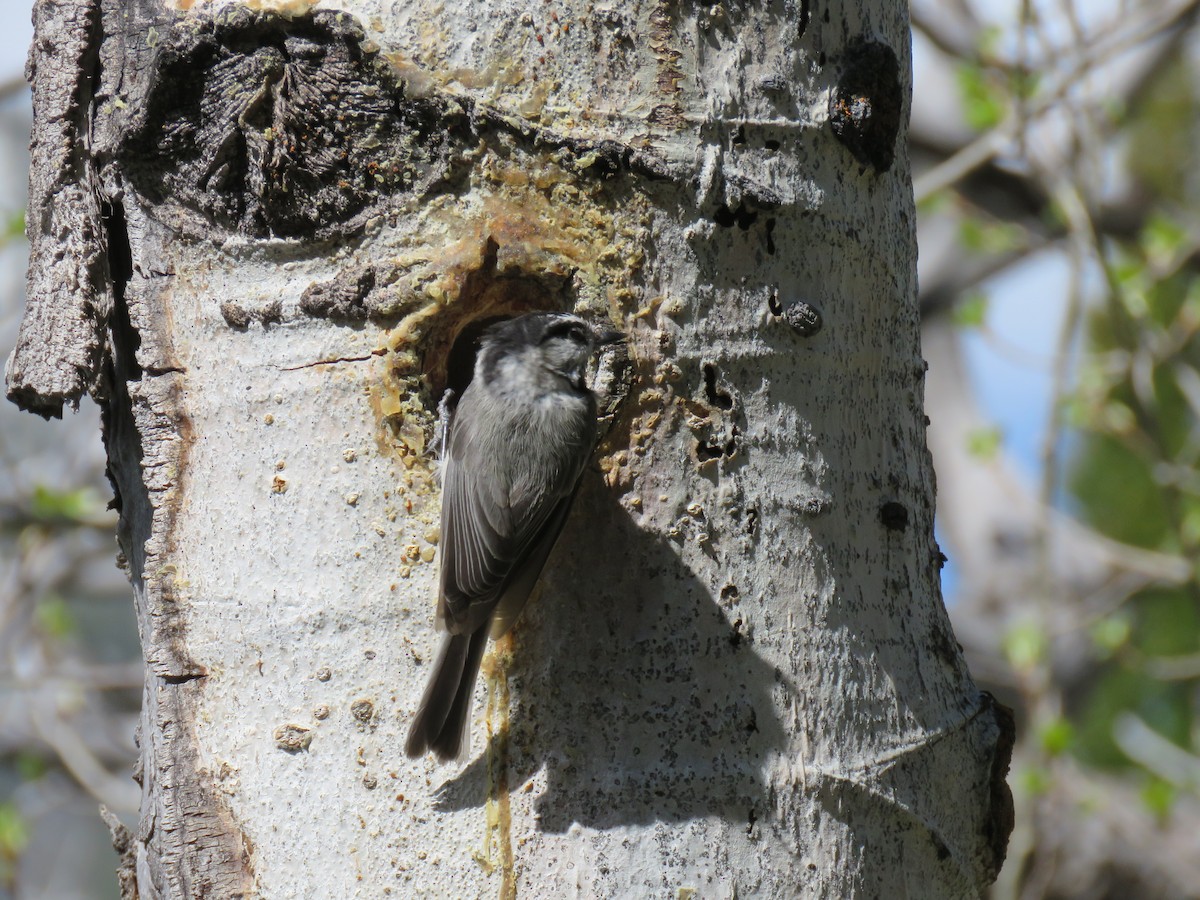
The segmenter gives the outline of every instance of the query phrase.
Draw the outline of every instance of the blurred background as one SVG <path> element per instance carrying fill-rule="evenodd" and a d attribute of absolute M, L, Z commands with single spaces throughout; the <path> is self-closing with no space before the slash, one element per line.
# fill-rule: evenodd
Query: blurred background
<path fill-rule="evenodd" d="M 930 447 L 938 476 L 938 537 L 948 558 L 943 587 L 955 629 L 977 681 L 1017 711 L 1019 738 L 1010 779 L 1018 815 L 1006 865 L 992 895 L 1003 898 L 1200 898 L 1200 592 L 1197 581 L 1200 539 L 1200 138 L 1200 2 L 1184 0 L 913 0 L 914 86 L 911 144 L 919 216 L 920 274 Z"/>
<path fill-rule="evenodd" d="M 913 0 L 914 89 L 911 143 L 918 211 L 930 446 L 937 470 L 939 539 L 948 557 L 943 586 L 954 625 L 978 682 L 1016 710 L 1020 735 L 1011 776 L 1018 821 L 994 898 L 1200 898 L 1200 278 L 1200 0 Z M 97 807 L 103 803 L 132 825 L 138 794 L 131 779 L 141 668 L 129 588 L 118 568 L 97 410 L 88 403 L 61 422 L 44 422 L 0 401 L 0 898 L 116 898 L 115 862 Z M 0 7 L 0 357 L 12 350 L 21 311 L 26 251 L 23 232 L 30 98 L 21 76 L 30 30 L 26 3 Z"/>
<path fill-rule="evenodd" d="M 89 402 L 62 421 L 46 422 L 0 399 L 0 900 L 118 900 L 114 852 L 97 809 L 104 802 L 127 823 L 136 823 L 138 792 L 131 776 L 135 752 L 133 737 L 141 695 L 141 663 L 130 585 L 116 566 L 115 514 L 105 509 L 111 493 L 106 481 L 98 409 Z M 29 2 L 0 5 L 0 358 L 6 358 L 14 346 L 23 304 L 27 248 L 23 233 L 29 159 L 30 97 L 22 72 L 32 32 Z"/>

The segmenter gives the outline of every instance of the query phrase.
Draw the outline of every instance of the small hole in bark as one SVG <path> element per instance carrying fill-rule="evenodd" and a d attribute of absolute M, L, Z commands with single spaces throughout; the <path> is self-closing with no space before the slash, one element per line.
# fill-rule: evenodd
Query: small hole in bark
<path fill-rule="evenodd" d="M 931 832 L 930 836 L 934 846 L 936 855 L 939 861 L 944 861 L 951 856 L 951 851 L 939 835 Z"/>
<path fill-rule="evenodd" d="M 881 521 L 887 529 L 895 531 L 903 531 L 907 528 L 909 518 L 907 509 L 901 503 L 890 501 L 882 505 L 880 515 Z"/>
<path fill-rule="evenodd" d="M 829 101 L 829 123 L 835 135 L 862 165 L 872 167 L 879 172 L 887 171 L 893 163 L 903 112 L 904 93 L 901 86 L 899 61 L 894 51 L 885 44 L 860 37 L 846 48 L 841 61 L 841 77 Z"/>
<path fill-rule="evenodd" d="M 777 289 L 771 289 L 768 295 L 767 302 L 769 312 L 774 316 L 778 317 L 782 314 L 783 308 L 779 298 Z"/>
<path fill-rule="evenodd" d="M 714 212 L 713 217 L 714 222 L 722 227 L 731 227 L 735 225 L 743 231 L 748 230 L 757 220 L 758 213 L 747 208 L 744 203 L 739 203 L 736 209 L 731 210 L 728 206 L 723 204 Z"/>
<path fill-rule="evenodd" d="M 776 218 L 768 218 L 765 223 L 765 228 L 766 234 L 765 236 L 767 253 L 774 256 L 776 248 L 773 238 L 773 232 L 776 225 Z"/>
<path fill-rule="evenodd" d="M 715 366 L 706 362 L 703 367 L 703 373 L 705 384 L 705 392 L 709 403 L 723 410 L 731 410 L 734 404 L 733 399 L 729 393 L 718 387 L 717 382 L 717 372 Z"/>

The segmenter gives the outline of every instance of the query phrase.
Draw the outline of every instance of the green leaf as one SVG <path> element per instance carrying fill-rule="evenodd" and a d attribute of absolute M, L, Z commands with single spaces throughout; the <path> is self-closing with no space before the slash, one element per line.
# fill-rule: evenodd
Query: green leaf
<path fill-rule="evenodd" d="M 0 807 L 0 855 L 10 858 L 18 856 L 27 846 L 29 839 L 28 828 L 24 818 L 14 803 L 10 802 L 1 802 Z"/>
<path fill-rule="evenodd" d="M 1176 379 L 1175 372 L 1169 367 L 1157 366 L 1151 371 L 1154 394 L 1152 407 L 1158 431 L 1158 441 L 1163 454 L 1168 461 L 1187 453 L 1186 457 L 1190 462 L 1191 444 L 1196 423 L 1187 398 Z"/>
<path fill-rule="evenodd" d="M 1066 230 L 1069 226 L 1068 217 L 1060 202 L 1052 197 L 1043 207 L 1040 219 L 1045 228 L 1050 231 Z"/>
<path fill-rule="evenodd" d="M 983 232 L 983 226 L 979 219 L 974 217 L 966 217 L 959 223 L 958 238 L 963 247 L 974 252 L 981 252 L 985 242 Z"/>
<path fill-rule="evenodd" d="M 1074 730 L 1070 722 L 1063 718 L 1059 718 L 1052 722 L 1048 723 L 1041 728 L 1039 735 L 1043 749 L 1050 756 L 1058 756 L 1066 751 L 1074 739 Z"/>
<path fill-rule="evenodd" d="M 1160 681 L 1141 672 L 1124 668 L 1110 667 L 1089 684 L 1078 713 L 1074 718 L 1078 740 L 1072 745 L 1075 756 L 1087 764 L 1112 768 L 1130 768 L 1133 764 L 1113 740 L 1114 723 L 1124 712 L 1134 712 L 1156 731 L 1181 747 L 1188 747 L 1192 720 L 1192 688 L 1185 683 Z"/>
<path fill-rule="evenodd" d="M 967 435 L 967 450 L 972 456 L 985 461 L 994 459 L 1003 442 L 1003 431 L 997 426 L 990 426 L 974 429 Z"/>
<path fill-rule="evenodd" d="M 1002 644 L 1006 656 L 1013 668 L 1020 672 L 1028 671 L 1038 664 L 1044 658 L 1047 648 L 1047 641 L 1044 628 L 1031 620 L 1013 626 L 1004 636 Z"/>
<path fill-rule="evenodd" d="M 1147 201 L 1155 207 L 1164 199 L 1189 206 L 1194 203 L 1195 195 L 1191 183 L 1195 170 L 1195 151 L 1197 144 L 1197 107 L 1195 65 L 1187 53 L 1169 54 L 1163 66 L 1129 106 L 1124 132 L 1127 136 L 1124 152 L 1128 173 L 1148 194 Z"/>
<path fill-rule="evenodd" d="M 1159 820 L 1164 820 L 1169 816 L 1177 796 L 1177 790 L 1168 782 L 1158 777 L 1151 777 L 1142 788 L 1141 798 L 1147 809 Z"/>
<path fill-rule="evenodd" d="M 1187 234 L 1186 229 L 1160 212 L 1152 214 L 1142 231 L 1141 238 L 1142 249 L 1149 261 L 1153 264 L 1165 265 L 1170 262 L 1183 247 Z"/>
<path fill-rule="evenodd" d="M 1139 259 L 1129 258 L 1121 258 L 1112 262 L 1110 271 L 1113 276 L 1122 287 L 1128 289 L 1141 284 L 1145 273 L 1143 261 Z"/>
<path fill-rule="evenodd" d="M 1200 651 L 1200 611 L 1189 591 L 1180 589 L 1159 588 L 1141 591 L 1133 601 L 1136 605 L 1137 620 L 1133 635 L 1138 647 L 1142 652 L 1152 656 L 1188 655 Z"/>
<path fill-rule="evenodd" d="M 1064 397 L 1061 409 L 1062 421 L 1066 426 L 1075 429 L 1082 429 L 1090 425 L 1094 420 L 1094 406 L 1081 384 L 1078 390 Z"/>
<path fill-rule="evenodd" d="M 1007 100 L 1001 88 L 991 74 L 978 65 L 969 63 L 958 67 L 957 80 L 965 118 L 969 126 L 980 131 L 994 127 L 1003 119 L 1007 106 Z"/>
<path fill-rule="evenodd" d="M 1005 30 L 995 25 L 990 25 L 980 29 L 976 42 L 977 53 L 981 56 L 993 57 L 997 55 L 1001 47 L 1002 41 L 1006 34 Z"/>
<path fill-rule="evenodd" d="M 103 506 L 96 492 L 90 487 L 61 491 L 42 485 L 36 485 L 30 501 L 30 511 L 35 517 L 45 520 L 65 520 L 77 522 L 87 520 L 102 512 Z"/>
<path fill-rule="evenodd" d="M 1090 630 L 1090 635 L 1095 646 L 1106 655 L 1110 655 L 1121 647 L 1125 645 L 1129 639 L 1132 631 L 1132 625 L 1128 615 L 1118 614 L 1102 619 L 1093 624 Z"/>
<path fill-rule="evenodd" d="M 1144 319 L 1150 315 L 1151 305 L 1143 286 L 1133 282 L 1120 294 L 1119 298 L 1130 317 L 1136 321 Z"/>
<path fill-rule="evenodd" d="M 1185 550 L 1193 550 L 1200 545 L 1200 504 L 1196 503 L 1194 498 L 1184 498 L 1184 511 L 1182 515 L 1180 530 L 1180 539 Z"/>
<path fill-rule="evenodd" d="M 1193 277 L 1190 272 L 1184 275 L 1175 274 L 1153 281 L 1147 289 L 1143 291 L 1146 297 L 1148 308 L 1152 318 L 1146 325 L 1157 326 L 1152 332 L 1158 334 L 1171 327 L 1187 303 L 1188 293 Z"/>
<path fill-rule="evenodd" d="M 1099 429 L 1113 435 L 1127 435 L 1134 431 L 1137 425 L 1136 415 L 1129 406 L 1119 401 L 1115 400 L 1105 404 L 1101 409 L 1094 424 Z"/>
<path fill-rule="evenodd" d="M 1189 334 L 1194 334 L 1200 327 L 1200 280 L 1189 277 L 1183 301 L 1177 314 L 1176 326 L 1182 329 Z"/>
<path fill-rule="evenodd" d="M 1019 247 L 1024 241 L 1024 233 L 1021 228 L 1010 224 L 981 219 L 972 215 L 960 219 L 958 236 L 960 242 L 969 252 L 1001 254 Z"/>
<path fill-rule="evenodd" d="M 923 215 L 931 216 L 944 211 L 950 206 L 953 198 L 952 192 L 946 188 L 934 192 L 923 198 L 917 205 L 917 211 Z"/>
<path fill-rule="evenodd" d="M 40 628 L 49 637 L 60 639 L 65 638 L 75 631 L 75 620 L 66 602 L 62 597 L 55 595 L 49 595 L 39 601 L 35 608 L 35 617 Z"/>
<path fill-rule="evenodd" d="M 39 754 L 24 750 L 17 754 L 15 761 L 15 768 L 23 781 L 35 781 L 43 777 L 49 769 L 49 765 L 44 757 Z"/>
<path fill-rule="evenodd" d="M 1053 779 L 1048 770 L 1041 767 L 1030 767 L 1021 771 L 1018 781 L 1025 792 L 1032 796 L 1040 796 L 1046 794 L 1053 785 Z"/>
<path fill-rule="evenodd" d="M 1121 442 L 1108 436 L 1085 436 L 1071 468 L 1070 488 L 1087 521 L 1107 535 L 1121 542 L 1152 549 L 1161 549 L 1168 545 L 1173 533 L 1166 498 L 1150 467 Z"/>
<path fill-rule="evenodd" d="M 26 225 L 25 210 L 21 209 L 8 215 L 7 219 L 3 223 L 3 230 L 0 234 L 0 242 L 6 242 L 24 237 Z"/>
<path fill-rule="evenodd" d="M 973 291 L 964 296 L 953 308 L 953 322 L 960 327 L 980 327 L 984 325 L 988 311 L 989 297 L 981 291 Z"/>

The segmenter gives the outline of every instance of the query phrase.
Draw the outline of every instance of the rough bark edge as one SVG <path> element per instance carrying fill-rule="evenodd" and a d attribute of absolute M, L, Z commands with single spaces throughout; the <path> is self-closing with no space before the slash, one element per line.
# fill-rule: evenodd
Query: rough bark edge
<path fill-rule="evenodd" d="M 109 303 L 107 310 L 86 309 L 107 350 L 99 357 L 95 395 L 100 403 L 109 474 L 120 515 L 117 538 L 128 564 L 145 664 L 143 703 L 138 730 L 139 755 L 133 776 L 143 789 L 139 821 L 133 837 L 135 896 L 143 900 L 163 898 L 239 898 L 255 896 L 251 845 L 236 821 L 218 783 L 224 773 L 211 771 L 196 736 L 195 719 L 207 671 L 192 659 L 186 644 L 187 598 L 176 571 L 175 528 L 193 433 L 182 401 L 187 376 L 175 359 L 168 329 L 172 278 L 155 267 L 173 236 L 149 222 L 145 212 L 130 197 L 112 152 L 122 130 L 121 104 L 105 101 L 116 96 L 133 105 L 140 101 L 131 76 L 145 60 L 146 40 L 175 14 L 154 0 L 90 1 L 101 15 L 93 24 L 94 51 L 79 74 L 88 98 L 86 126 L 73 132 L 74 139 L 88 141 L 73 148 L 88 176 L 100 231 L 97 273 Z"/>
<path fill-rule="evenodd" d="M 1007 780 L 1016 739 L 1016 729 L 1013 710 L 999 703 L 989 692 L 983 691 L 982 700 L 997 730 L 990 771 L 988 804 L 984 821 L 984 840 L 991 857 L 983 862 L 989 885 L 996 880 L 1006 859 L 1009 840 L 1015 825 L 1015 812 L 1014 799 Z"/>
<path fill-rule="evenodd" d="M 180 375 L 162 367 L 144 370 L 136 358 L 143 332 L 153 337 L 147 356 L 159 357 L 163 338 L 155 328 L 158 292 L 129 285 L 134 273 L 119 189 L 102 198 L 100 167 L 91 144 L 96 101 L 125 63 L 121 50 L 105 49 L 100 0 L 38 0 L 34 10 L 35 37 L 26 72 L 33 89 L 34 116 L 27 230 L 30 242 L 26 313 L 7 370 L 7 395 L 21 407 L 50 418 L 90 390 L 101 401 L 110 474 L 121 514 L 117 538 L 129 563 L 146 665 L 141 754 L 136 775 L 144 790 L 137 836 L 102 811 L 121 859 L 118 874 L 123 898 L 190 897 L 235 898 L 253 895 L 249 845 L 202 765 L 192 723 L 204 672 L 187 655 L 180 604 L 174 590 L 172 530 L 178 501 L 177 482 L 185 464 L 188 426 L 178 398 Z M 131 286 L 142 302 L 132 310 L 125 293 Z"/>
<path fill-rule="evenodd" d="M 102 819 L 109 830 L 113 848 L 119 856 L 119 862 L 116 871 L 121 900 L 138 900 L 136 871 L 137 863 L 137 853 L 132 833 L 107 807 L 101 804 L 99 811 Z"/>
<path fill-rule="evenodd" d="M 26 230 L 30 243 L 26 308 L 15 348 L 7 363 L 7 396 L 20 407 L 47 417 L 60 416 L 65 402 L 75 404 L 84 393 L 96 387 L 105 354 L 104 335 L 110 308 L 100 206 L 93 189 L 86 143 L 92 108 L 92 82 L 97 63 L 99 0 L 38 0 L 33 11 L 35 34 L 25 73 L 32 86 L 33 116 L 29 194 Z"/>
<path fill-rule="evenodd" d="M 121 512 L 119 539 L 130 566 L 146 667 L 140 733 L 139 779 L 143 790 L 142 807 L 134 847 L 138 859 L 135 896 L 146 898 L 241 898 L 255 896 L 250 845 L 203 762 L 194 725 L 207 671 L 192 659 L 186 645 L 186 599 L 176 589 L 174 533 L 192 428 L 182 406 L 183 372 L 139 366 L 134 350 L 146 339 L 148 357 L 171 358 L 158 313 L 169 305 L 168 288 L 161 280 L 136 278 L 131 284 L 115 283 L 109 397 L 102 405 L 110 471 Z M 125 227 L 110 226 L 110 242 L 115 248 Z"/>

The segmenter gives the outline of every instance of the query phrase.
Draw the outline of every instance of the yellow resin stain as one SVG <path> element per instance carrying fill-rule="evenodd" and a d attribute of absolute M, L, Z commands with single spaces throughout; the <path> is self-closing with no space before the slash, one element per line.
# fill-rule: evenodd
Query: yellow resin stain
<path fill-rule="evenodd" d="M 506 635 L 494 642 L 481 667 L 487 683 L 487 706 L 486 711 L 488 792 L 485 807 L 485 831 L 483 847 L 474 857 L 488 875 L 499 872 L 501 882 L 499 895 L 502 900 L 515 900 L 517 895 L 508 776 L 509 759 L 510 695 L 506 671 L 511 661 L 513 646 L 511 635 Z"/>

